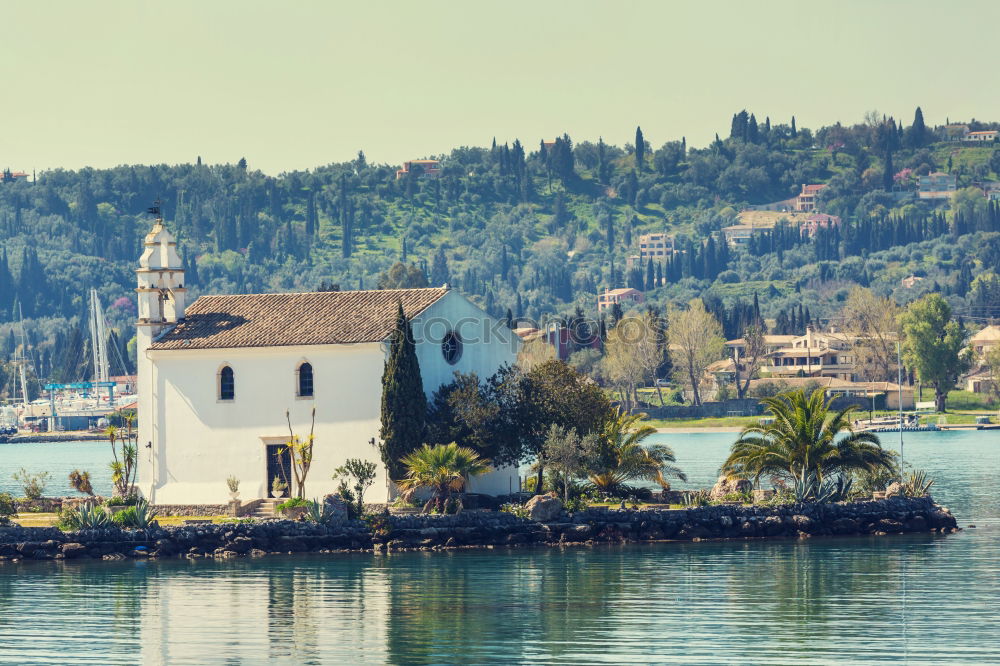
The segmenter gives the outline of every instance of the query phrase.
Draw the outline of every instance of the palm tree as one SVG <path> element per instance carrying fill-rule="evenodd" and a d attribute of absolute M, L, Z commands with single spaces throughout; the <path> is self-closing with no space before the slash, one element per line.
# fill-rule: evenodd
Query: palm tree
<path fill-rule="evenodd" d="M 771 475 L 790 480 L 800 477 L 804 471 L 815 474 L 819 479 L 832 474 L 848 475 L 855 471 L 894 470 L 894 454 L 881 448 L 879 438 L 872 432 L 853 432 L 850 415 L 860 407 L 853 405 L 835 412 L 831 411 L 824 389 L 818 388 L 807 397 L 802 389 L 761 400 L 774 420 L 769 424 L 752 425 L 743 429 L 722 468 L 723 474 L 759 482 L 760 476 Z"/>
<path fill-rule="evenodd" d="M 432 495 L 424 507 L 425 512 L 434 507 L 443 513 L 452 493 L 463 489 L 469 479 L 489 471 L 489 461 L 481 458 L 472 448 L 460 447 L 454 442 L 449 444 L 430 446 L 426 444 L 404 457 L 401 461 L 407 472 L 405 477 L 396 483 L 402 491 L 402 498 L 409 500 L 419 489 L 431 489 Z"/>
<path fill-rule="evenodd" d="M 610 412 L 599 433 L 599 455 L 588 477 L 592 485 L 602 492 L 613 494 L 632 490 L 626 484 L 631 481 L 643 480 L 657 482 L 664 490 L 670 487 L 665 477 L 672 476 L 686 481 L 686 475 L 673 464 L 676 459 L 670 447 L 660 444 L 644 446 L 643 441 L 657 430 L 649 425 L 636 425 L 645 415 L 624 413 L 620 409 Z"/>

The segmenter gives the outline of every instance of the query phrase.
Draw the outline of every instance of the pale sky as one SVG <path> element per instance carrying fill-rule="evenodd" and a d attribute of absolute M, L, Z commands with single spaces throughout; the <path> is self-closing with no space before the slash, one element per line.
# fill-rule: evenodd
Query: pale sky
<path fill-rule="evenodd" d="M 995 71 L 1000 2 L 883 1 L 711 2 L 624 1 L 384 2 L 172 0 L 168 2 L 20 0 L 0 4 L 0 166 L 24 171 L 131 163 L 234 162 L 244 155 L 252 167 L 272 174 L 347 160 L 363 148 L 370 161 L 392 163 L 449 151 L 452 147 L 520 140 L 533 149 L 540 139 L 568 132 L 574 140 L 632 141 L 637 124 L 655 147 L 686 134 L 689 145 L 704 146 L 716 132 L 726 136 L 732 114 L 742 108 L 784 123 L 794 114 L 800 127 L 859 121 L 871 108 L 910 122 L 919 104 L 929 124 L 976 118 L 1000 121 L 1000 88 Z"/>

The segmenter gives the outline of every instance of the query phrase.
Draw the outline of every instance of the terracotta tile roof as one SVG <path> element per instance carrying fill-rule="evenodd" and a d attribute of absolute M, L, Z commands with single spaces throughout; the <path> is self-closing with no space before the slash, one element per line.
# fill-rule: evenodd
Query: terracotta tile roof
<path fill-rule="evenodd" d="M 397 305 L 401 300 L 406 316 L 415 316 L 444 296 L 448 290 L 444 288 L 419 289 L 201 296 L 186 310 L 186 319 L 158 338 L 149 348 L 156 350 L 260 347 L 377 342 L 386 339 L 395 324 Z"/>

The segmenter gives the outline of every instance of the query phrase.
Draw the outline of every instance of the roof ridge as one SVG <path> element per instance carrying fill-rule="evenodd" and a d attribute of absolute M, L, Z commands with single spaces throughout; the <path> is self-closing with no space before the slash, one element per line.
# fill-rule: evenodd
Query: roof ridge
<path fill-rule="evenodd" d="M 203 294 L 198 298 L 222 298 L 276 296 L 286 296 L 320 294 L 376 293 L 385 292 L 420 291 L 450 291 L 443 286 L 438 287 L 423 287 L 388 289 L 343 290 L 337 291 L 321 291 L 277 292 L 250 293 L 242 294 Z"/>

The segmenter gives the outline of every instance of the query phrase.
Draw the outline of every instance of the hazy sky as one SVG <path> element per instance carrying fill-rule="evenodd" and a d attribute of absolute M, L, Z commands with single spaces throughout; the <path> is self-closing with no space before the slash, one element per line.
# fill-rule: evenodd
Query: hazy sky
<path fill-rule="evenodd" d="M 370 161 L 395 163 L 464 146 L 519 139 L 534 149 L 539 139 L 567 132 L 576 140 L 632 141 L 637 123 L 654 146 L 686 134 L 689 145 L 701 146 L 728 129 L 732 114 L 742 108 L 784 123 L 794 114 L 800 127 L 859 120 L 870 108 L 910 121 L 918 104 L 930 124 L 972 117 L 1000 120 L 996 41 L 1000 2 L 885 1 L 711 2 L 567 2 L 301 1 L 39 2 L 4 2 L 0 8 L 0 166 L 21 170 L 142 163 L 233 162 L 246 155 L 251 167 L 273 173 L 351 159 L 362 148 Z"/>

